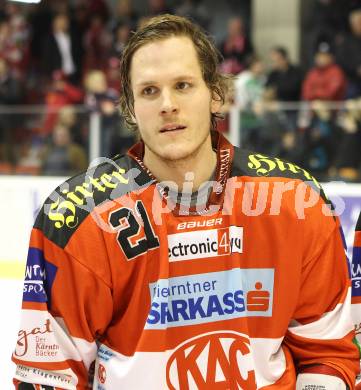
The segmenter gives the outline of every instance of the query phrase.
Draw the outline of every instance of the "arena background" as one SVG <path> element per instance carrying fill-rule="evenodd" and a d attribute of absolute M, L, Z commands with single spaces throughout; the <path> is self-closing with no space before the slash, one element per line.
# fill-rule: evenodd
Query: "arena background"
<path fill-rule="evenodd" d="M 355 223 L 361 209 L 360 163 L 361 159 L 361 60 L 352 50 L 346 58 L 340 55 L 347 44 L 359 44 L 361 54 L 361 26 L 351 29 L 350 16 L 361 9 L 359 1 L 315 0 L 223 0 L 181 0 L 177 1 L 149 0 L 75 0 L 71 1 L 57 0 L 42 1 L 38 4 L 0 0 L 0 286 L 0 301 L 2 316 L 0 323 L 0 389 L 12 389 L 11 380 L 15 368 L 10 360 L 18 329 L 23 276 L 30 230 L 40 206 L 50 192 L 66 178 L 99 156 L 108 156 L 125 150 L 134 140 L 134 135 L 127 131 L 116 106 L 119 95 L 118 58 L 127 34 L 150 15 L 168 11 L 192 16 L 211 33 L 224 56 L 222 70 L 235 75 L 239 81 L 256 62 L 258 71 L 250 90 L 244 89 L 244 83 L 236 83 L 224 109 L 225 121 L 218 127 L 234 144 L 251 147 L 258 151 L 287 158 L 305 167 L 322 182 L 328 196 L 338 204 L 342 201 L 345 205 L 341 218 L 350 257 Z M 78 74 L 68 77 L 61 69 L 49 68 L 50 59 L 46 54 L 46 38 L 52 30 L 51 19 L 59 13 L 67 14 L 70 22 L 69 31 L 78 33 L 79 53 L 82 57 Z M 320 52 L 330 54 L 334 63 L 344 72 L 343 94 L 310 96 L 305 91 L 306 79 L 313 67 L 315 55 Z M 279 95 L 270 82 L 270 73 L 276 69 L 270 50 L 276 47 L 285 48 L 289 55 L 289 64 L 296 64 L 303 76 L 299 83 L 299 96 L 291 100 Z M 51 157 L 64 145 L 76 154 L 76 160 L 55 166 Z M 235 55 L 226 50 L 233 41 L 238 49 Z M 359 76 L 352 77 L 352 67 L 358 67 Z M 236 30 L 234 42 L 230 36 L 232 29 Z M 129 11 L 121 11 L 122 5 L 126 4 Z"/>

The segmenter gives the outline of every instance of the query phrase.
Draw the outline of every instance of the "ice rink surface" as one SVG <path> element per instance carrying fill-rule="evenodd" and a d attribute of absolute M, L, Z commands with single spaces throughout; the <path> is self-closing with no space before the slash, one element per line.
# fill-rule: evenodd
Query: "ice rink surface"
<path fill-rule="evenodd" d="M 14 279 L 2 279 L 0 275 L 0 297 L 2 317 L 0 321 L 0 390 L 9 390 L 14 389 L 12 382 L 12 377 L 15 370 L 15 365 L 11 361 L 11 354 L 14 349 L 17 338 L 17 333 L 19 329 L 20 317 L 20 312 L 23 281 Z"/>

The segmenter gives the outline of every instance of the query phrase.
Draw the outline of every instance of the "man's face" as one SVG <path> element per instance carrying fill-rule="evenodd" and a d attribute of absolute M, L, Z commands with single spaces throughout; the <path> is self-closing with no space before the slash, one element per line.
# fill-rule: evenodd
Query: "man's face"
<path fill-rule="evenodd" d="M 325 52 L 317 52 L 315 56 L 315 63 L 317 67 L 322 68 L 326 67 L 332 64 L 333 62 L 333 58 L 332 54 Z"/>
<path fill-rule="evenodd" d="M 358 37 L 361 37 L 361 11 L 355 11 L 351 14 L 350 19 L 350 23 L 351 29 L 354 35 Z"/>
<path fill-rule="evenodd" d="M 230 37 L 237 36 L 243 32 L 243 23 L 241 19 L 237 17 L 233 18 L 231 18 L 228 23 L 228 34 Z"/>
<path fill-rule="evenodd" d="M 286 62 L 284 58 L 278 51 L 274 50 L 273 49 L 270 53 L 270 57 L 272 64 L 273 69 L 279 70 L 284 68 Z"/>
<path fill-rule="evenodd" d="M 7 75 L 8 71 L 7 65 L 5 61 L 6 60 L 4 60 L 0 58 L 0 77 L 2 77 L 6 75 Z"/>
<path fill-rule="evenodd" d="M 65 32 L 67 31 L 69 26 L 69 22 L 67 16 L 63 15 L 59 15 L 54 19 L 53 23 L 53 27 L 56 33 L 57 32 Z"/>
<path fill-rule="evenodd" d="M 69 131 L 66 127 L 62 126 L 58 126 L 54 129 L 53 136 L 53 141 L 56 146 L 65 146 L 69 144 L 70 144 L 70 136 Z"/>
<path fill-rule="evenodd" d="M 135 119 L 145 146 L 145 156 L 170 161 L 184 160 L 194 155 L 203 148 L 210 147 L 210 143 L 206 142 L 210 138 L 211 115 L 219 110 L 221 104 L 212 99 L 211 93 L 203 79 L 201 69 L 193 42 L 187 37 L 181 36 L 179 37 L 172 37 L 146 44 L 136 51 L 132 59 L 130 74 L 132 90 L 134 95 L 134 105 Z"/>
<path fill-rule="evenodd" d="M 251 67 L 251 70 L 254 75 L 259 76 L 263 75 L 264 71 L 264 67 L 262 62 L 260 61 L 256 61 L 258 62 L 254 62 Z"/>

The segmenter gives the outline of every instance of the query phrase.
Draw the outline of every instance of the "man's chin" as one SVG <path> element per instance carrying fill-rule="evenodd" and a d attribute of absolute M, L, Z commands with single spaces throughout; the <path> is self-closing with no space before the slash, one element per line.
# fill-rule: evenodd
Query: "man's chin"
<path fill-rule="evenodd" d="M 172 162 L 181 161 L 185 160 L 193 154 L 188 150 L 177 150 L 177 148 L 172 149 L 174 150 L 170 150 L 162 151 L 158 156 L 162 159 L 166 161 Z"/>
<path fill-rule="evenodd" d="M 146 150 L 148 149 L 155 158 L 163 161 L 169 163 L 185 162 L 195 157 L 197 153 L 201 148 L 203 144 L 194 144 L 191 142 L 177 142 L 177 143 L 158 145 L 152 149 L 150 144 L 146 145 Z"/>

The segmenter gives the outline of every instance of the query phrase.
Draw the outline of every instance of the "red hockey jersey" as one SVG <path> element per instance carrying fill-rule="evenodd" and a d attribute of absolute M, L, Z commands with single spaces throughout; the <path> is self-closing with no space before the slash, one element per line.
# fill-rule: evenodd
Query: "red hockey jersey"
<path fill-rule="evenodd" d="M 350 313 L 350 283 L 338 219 L 333 216 L 316 180 L 298 166 L 278 159 L 233 148 L 223 137 L 215 133 L 212 138 L 219 157 L 215 180 L 207 205 L 202 208 L 173 204 L 165 187 L 158 183 L 142 162 L 143 146 L 140 142 L 126 154 L 64 182 L 46 201 L 37 219 L 31 235 L 24 287 L 21 327 L 13 359 L 17 366 L 15 381 L 48 385 L 64 389 L 86 389 L 90 376 L 94 389 L 279 389 L 295 390 L 296 374 L 305 367 L 321 364 L 337 372 L 352 389 L 358 368 L 358 351 L 352 341 L 354 334 Z"/>
<path fill-rule="evenodd" d="M 360 356 L 361 354 L 361 347 L 360 349 L 361 341 L 361 213 L 358 220 L 356 225 L 354 243 L 351 266 L 352 284 L 352 315 L 355 326 L 356 336 L 356 340 L 360 350 Z M 359 374 L 356 381 L 357 384 L 356 389 L 361 390 L 361 375 Z"/>

